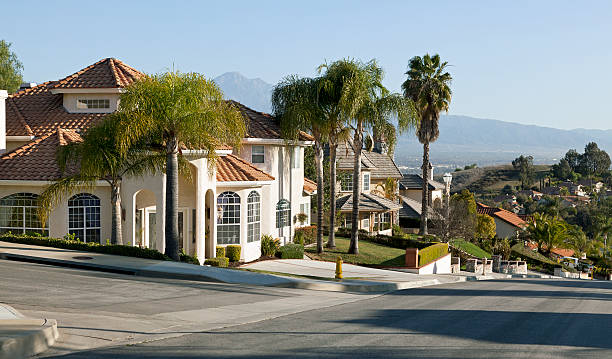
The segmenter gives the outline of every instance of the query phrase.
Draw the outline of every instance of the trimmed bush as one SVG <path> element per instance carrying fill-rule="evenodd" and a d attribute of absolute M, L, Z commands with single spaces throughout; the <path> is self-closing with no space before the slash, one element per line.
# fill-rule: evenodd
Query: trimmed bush
<path fill-rule="evenodd" d="M 304 247 L 301 245 L 292 243 L 288 243 L 287 245 L 281 246 L 278 252 L 278 256 L 282 259 L 303 259 L 304 257 Z"/>
<path fill-rule="evenodd" d="M 86 251 L 107 254 L 126 256 L 149 259 L 166 260 L 171 260 L 170 258 L 156 250 L 153 249 L 122 245 L 101 245 L 97 243 L 90 242 L 86 243 L 74 240 L 67 240 L 63 239 L 23 235 L 5 234 L 0 237 L 0 241 L 24 244 L 29 245 L 34 245 L 75 250 Z"/>
<path fill-rule="evenodd" d="M 196 255 L 191 256 L 185 253 L 184 249 L 181 249 L 181 251 L 179 254 L 179 258 L 180 262 L 182 262 L 199 265 L 200 264 L 198 259 Z"/>
<path fill-rule="evenodd" d="M 215 258 L 210 258 L 205 260 L 204 264 L 206 265 L 210 265 L 216 267 L 227 267 L 229 263 L 229 258 L 225 257 L 217 257 Z"/>
<path fill-rule="evenodd" d="M 226 254 L 228 259 L 229 257 L 230 262 L 237 262 L 240 260 L 241 256 L 241 246 L 239 245 L 228 245 L 226 248 Z"/>
<path fill-rule="evenodd" d="M 311 244 L 316 242 L 317 230 L 317 226 L 313 225 L 309 226 L 308 226 L 297 228 L 295 230 L 295 236 L 299 235 L 297 233 L 301 233 L 305 236 L 303 237 L 304 241 L 303 244 Z"/>
<path fill-rule="evenodd" d="M 438 244 L 431 245 L 423 249 L 419 250 L 419 266 L 423 266 L 430 263 L 443 256 L 449 253 L 448 247 L 448 243 L 436 243 Z"/>
<path fill-rule="evenodd" d="M 270 257 L 274 256 L 280 247 L 280 243 L 279 239 L 275 239 L 270 235 L 263 235 L 261 238 L 261 252 L 262 256 L 265 256 Z"/>
<path fill-rule="evenodd" d="M 226 251 L 225 247 L 221 246 L 217 246 L 216 249 L 216 257 L 226 257 Z"/>

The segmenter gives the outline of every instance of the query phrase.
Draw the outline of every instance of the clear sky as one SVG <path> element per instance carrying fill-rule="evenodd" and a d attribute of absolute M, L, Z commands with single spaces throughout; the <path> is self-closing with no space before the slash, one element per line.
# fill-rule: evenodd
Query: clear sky
<path fill-rule="evenodd" d="M 426 53 L 438 53 L 452 65 L 454 96 L 449 113 L 561 128 L 612 128 L 609 106 L 612 101 L 612 1 L 516 1 L 300 1 L 80 1 L 8 1 L 1 5 L 0 38 L 13 43 L 13 49 L 24 64 L 26 81 L 40 82 L 58 79 L 105 57 L 115 57 L 144 72 L 153 73 L 175 68 L 185 72 L 196 71 L 212 78 L 228 71 L 238 71 L 250 78 L 258 77 L 273 84 L 289 73 L 312 77 L 318 64 L 346 57 L 368 60 L 375 57 L 386 71 L 385 83 L 392 91 L 400 91 L 409 58 Z"/>

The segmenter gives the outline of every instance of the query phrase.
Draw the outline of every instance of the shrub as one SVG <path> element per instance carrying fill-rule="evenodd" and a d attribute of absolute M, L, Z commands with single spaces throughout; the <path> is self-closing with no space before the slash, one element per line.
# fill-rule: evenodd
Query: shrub
<path fill-rule="evenodd" d="M 381 230 L 387 230 L 391 228 L 391 223 L 386 222 L 381 224 Z"/>
<path fill-rule="evenodd" d="M 94 252 L 99 253 L 135 257 L 148 259 L 167 260 L 171 260 L 170 258 L 156 250 L 153 249 L 122 245 L 100 245 L 99 243 L 91 242 L 86 243 L 74 240 L 70 240 L 35 236 L 5 234 L 0 237 L 0 241 L 25 244 L 76 250 Z"/>
<path fill-rule="evenodd" d="M 301 223 L 305 223 L 308 218 L 308 215 L 304 213 L 300 213 L 296 215 L 296 217 L 297 221 Z"/>
<path fill-rule="evenodd" d="M 216 267 L 227 267 L 229 263 L 229 258 L 225 257 L 217 257 L 215 258 L 210 258 L 205 260 L 204 264 L 206 265 L 210 265 Z"/>
<path fill-rule="evenodd" d="M 421 250 L 419 250 L 419 266 L 423 266 L 430 263 L 439 258 L 449 253 L 448 247 L 448 243 L 438 243 L 433 245 L 432 245 Z"/>
<path fill-rule="evenodd" d="M 217 246 L 216 249 L 216 257 L 226 257 L 226 251 L 225 247 L 221 246 Z"/>
<path fill-rule="evenodd" d="M 293 243 L 298 244 L 303 246 L 304 244 L 304 236 L 305 238 L 304 232 L 300 232 L 296 231 L 293 239 Z"/>
<path fill-rule="evenodd" d="M 403 232 L 399 224 L 393 224 L 392 229 L 392 235 L 395 236 L 403 236 L 404 233 Z"/>
<path fill-rule="evenodd" d="M 180 262 L 182 262 L 199 265 L 200 264 L 198 259 L 196 255 L 191 256 L 185 253 L 184 249 L 181 249 L 181 251 L 179 254 L 179 258 Z"/>
<path fill-rule="evenodd" d="M 241 256 L 241 246 L 239 245 L 228 245 L 226 248 L 226 254 L 228 259 L 229 257 L 230 262 L 237 262 L 240 260 Z"/>
<path fill-rule="evenodd" d="M 275 254 L 278 250 L 280 246 L 280 242 L 279 239 L 275 239 L 270 235 L 263 235 L 261 238 L 261 250 L 262 256 L 265 256 L 270 257 L 275 255 Z"/>
<path fill-rule="evenodd" d="M 281 259 L 303 259 L 304 257 L 304 248 L 302 245 L 291 243 L 289 243 L 279 248 L 278 255 Z"/>
<path fill-rule="evenodd" d="M 304 240 L 303 244 L 311 244 L 316 242 L 317 230 L 317 226 L 313 225 L 309 226 L 308 226 L 297 228 L 295 229 L 295 233 L 296 237 L 300 232 L 304 235 L 303 240 Z"/>

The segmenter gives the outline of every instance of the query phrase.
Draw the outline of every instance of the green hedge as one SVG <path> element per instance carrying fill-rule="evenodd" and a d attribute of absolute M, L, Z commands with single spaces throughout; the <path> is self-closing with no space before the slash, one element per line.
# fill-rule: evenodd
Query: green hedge
<path fill-rule="evenodd" d="M 227 246 L 226 247 L 226 254 L 228 259 L 229 257 L 230 262 L 236 262 L 240 261 L 241 255 L 241 246 L 239 245 L 229 245 Z"/>
<path fill-rule="evenodd" d="M 472 256 L 479 258 L 487 257 L 485 258 L 491 258 L 491 254 L 474 244 L 463 239 L 454 239 L 450 241 L 450 245 L 467 253 Z"/>
<path fill-rule="evenodd" d="M 199 265 L 200 264 L 198 259 L 196 255 L 194 255 L 192 256 L 185 253 L 184 249 L 181 249 L 181 251 L 179 254 L 179 258 L 180 262 L 182 262 Z"/>
<path fill-rule="evenodd" d="M 210 265 L 216 267 L 227 267 L 229 263 L 229 258 L 225 257 L 217 257 L 215 258 L 210 258 L 205 260 L 204 264 L 206 265 Z"/>
<path fill-rule="evenodd" d="M 304 248 L 302 245 L 291 243 L 289 243 L 279 248 L 278 252 L 278 256 L 282 259 L 304 259 Z"/>
<path fill-rule="evenodd" d="M 8 234 L 0 235 L 0 241 L 24 244 L 59 248 L 84 251 L 107 254 L 126 256 L 149 259 L 166 260 L 171 260 L 170 258 L 156 250 L 153 249 L 122 245 L 101 245 L 97 243 L 86 243 L 75 240 L 53 238 L 33 236 Z"/>
<path fill-rule="evenodd" d="M 216 249 L 216 257 L 226 257 L 226 251 L 225 247 L 221 246 L 217 246 Z"/>
<path fill-rule="evenodd" d="M 419 250 L 419 267 L 423 266 L 430 263 L 439 258 L 449 253 L 448 243 L 437 243 L 426 248 Z"/>
<path fill-rule="evenodd" d="M 299 236 L 303 238 L 303 244 L 311 244 L 316 242 L 317 230 L 317 226 L 313 225 L 309 226 L 308 226 L 297 228 L 295 230 L 295 236 L 297 237 Z"/>

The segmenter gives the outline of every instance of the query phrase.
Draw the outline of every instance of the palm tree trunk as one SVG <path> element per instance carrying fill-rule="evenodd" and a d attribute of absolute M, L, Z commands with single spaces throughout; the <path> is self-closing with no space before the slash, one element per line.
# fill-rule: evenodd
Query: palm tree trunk
<path fill-rule="evenodd" d="M 330 149 L 330 191 L 330 211 L 329 232 L 328 241 L 326 247 L 329 248 L 336 248 L 335 241 L 335 230 L 336 208 L 336 187 L 337 183 L 336 180 L 337 176 L 336 171 L 336 156 L 337 144 L 330 143 L 329 147 Z"/>
<path fill-rule="evenodd" d="M 112 193 L 111 197 L 112 207 L 112 218 L 111 237 L 110 242 L 115 245 L 122 244 L 122 227 L 121 220 L 122 222 L 121 209 L 120 182 L 116 182 L 111 184 L 111 189 Z"/>
<path fill-rule="evenodd" d="M 353 192 L 352 199 L 353 201 L 352 206 L 351 239 L 348 253 L 358 255 L 359 253 L 358 245 L 359 227 L 359 201 L 361 189 L 361 182 L 360 178 L 361 170 L 361 162 L 362 146 L 363 146 L 361 138 L 362 131 L 361 130 L 361 124 L 359 124 L 356 129 L 353 141 L 354 158 L 353 181 Z"/>
<path fill-rule="evenodd" d="M 324 187 L 323 164 L 323 150 L 322 145 L 320 141 L 315 141 L 314 150 L 317 181 L 317 253 L 323 253 L 323 217 L 324 195 Z"/>
<path fill-rule="evenodd" d="M 420 235 L 428 235 L 428 214 L 429 204 L 428 206 L 429 198 L 428 192 L 429 166 L 429 142 L 425 141 L 423 145 L 423 154 L 422 175 L 423 179 L 422 184 L 422 208 L 420 228 Z"/>
<path fill-rule="evenodd" d="M 166 184 L 165 217 L 165 254 L 175 261 L 179 261 L 178 244 L 178 142 L 176 138 L 171 139 L 173 140 L 168 141 L 166 151 Z"/>

